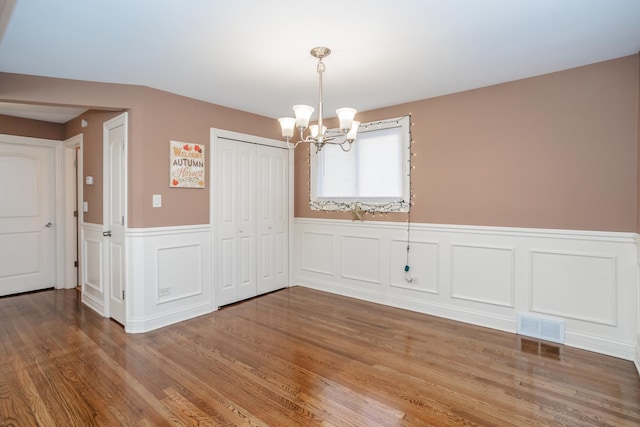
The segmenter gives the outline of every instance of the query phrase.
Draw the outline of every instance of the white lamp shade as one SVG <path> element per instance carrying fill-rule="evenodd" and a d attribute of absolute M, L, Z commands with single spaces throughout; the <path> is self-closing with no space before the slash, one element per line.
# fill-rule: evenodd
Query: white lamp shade
<path fill-rule="evenodd" d="M 318 125 L 312 125 L 310 126 L 309 127 L 310 133 L 312 138 L 314 138 L 318 137 Z M 322 134 L 324 135 L 327 129 L 327 127 L 326 126 L 322 126 Z"/>
<path fill-rule="evenodd" d="M 341 108 L 336 110 L 339 120 L 340 124 L 340 128 L 343 132 L 347 132 L 352 128 L 352 124 L 354 117 L 358 110 L 351 108 Z"/>
<path fill-rule="evenodd" d="M 306 129 L 309 125 L 309 121 L 311 116 L 314 111 L 313 107 L 306 105 L 294 105 L 293 108 L 296 118 L 296 125 L 301 131 Z"/>
<path fill-rule="evenodd" d="M 294 118 L 289 117 L 286 117 L 282 118 L 277 119 L 280 123 L 282 130 L 282 134 L 283 138 L 287 138 L 288 139 L 292 137 L 294 132 L 294 128 L 296 124 L 296 119 Z"/>
<path fill-rule="evenodd" d="M 357 135 L 357 133 L 360 123 L 359 121 L 354 121 L 353 120 L 351 129 L 348 132 L 346 137 L 347 141 L 351 142 L 355 140 Z"/>

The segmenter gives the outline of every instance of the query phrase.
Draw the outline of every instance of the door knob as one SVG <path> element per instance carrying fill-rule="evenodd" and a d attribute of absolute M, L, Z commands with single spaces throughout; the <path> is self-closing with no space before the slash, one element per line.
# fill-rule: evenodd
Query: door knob
<path fill-rule="evenodd" d="M 53 227 L 53 224 L 50 222 L 49 222 L 45 225 L 48 229 L 49 228 Z"/>
<path fill-rule="evenodd" d="M 109 231 L 106 231 L 102 233 L 104 235 L 102 236 L 109 237 L 111 236 L 111 230 L 107 230 Z"/>

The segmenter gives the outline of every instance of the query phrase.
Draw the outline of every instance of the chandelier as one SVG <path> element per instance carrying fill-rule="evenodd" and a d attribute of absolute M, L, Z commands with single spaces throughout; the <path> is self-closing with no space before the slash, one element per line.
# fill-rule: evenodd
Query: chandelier
<path fill-rule="evenodd" d="M 311 143 L 315 145 L 317 153 L 327 144 L 339 145 L 343 151 L 349 151 L 356 138 L 357 132 L 360 122 L 353 120 L 357 111 L 352 108 L 340 108 L 336 110 L 339 120 L 339 129 L 328 130 L 323 124 L 323 110 L 322 75 L 325 70 L 325 64 L 321 61 L 332 52 L 328 47 L 315 47 L 309 53 L 318 60 L 317 69 L 319 85 L 318 118 L 317 124 L 309 126 L 310 118 L 314 111 L 313 107 L 306 105 L 297 105 L 293 106 L 296 118 L 289 117 L 279 118 L 283 137 L 286 141 L 288 148 L 292 149 L 301 143 Z M 291 143 L 296 127 L 301 135 L 299 141 Z M 305 137 L 305 130 L 310 130 Z"/>

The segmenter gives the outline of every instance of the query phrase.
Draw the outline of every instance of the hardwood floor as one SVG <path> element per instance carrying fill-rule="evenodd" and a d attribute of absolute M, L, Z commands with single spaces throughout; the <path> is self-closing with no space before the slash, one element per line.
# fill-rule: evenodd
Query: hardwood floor
<path fill-rule="evenodd" d="M 76 290 L 48 291 L 0 299 L 0 425 L 84 426 L 91 425 L 237 425 L 300 426 L 490 425 L 640 426 L 640 378 L 631 362 L 576 349 L 543 343 L 509 334 L 311 290 L 297 286 L 224 308 L 217 312 L 145 334 L 125 334 L 117 323 L 100 317 L 80 303 Z"/>

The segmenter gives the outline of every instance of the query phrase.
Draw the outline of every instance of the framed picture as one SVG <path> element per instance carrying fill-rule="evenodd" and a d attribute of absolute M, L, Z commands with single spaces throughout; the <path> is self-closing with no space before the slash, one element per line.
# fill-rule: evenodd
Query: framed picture
<path fill-rule="evenodd" d="M 205 188 L 205 146 L 198 144 L 194 144 L 176 141 L 170 141 L 170 187 L 187 188 Z"/>

